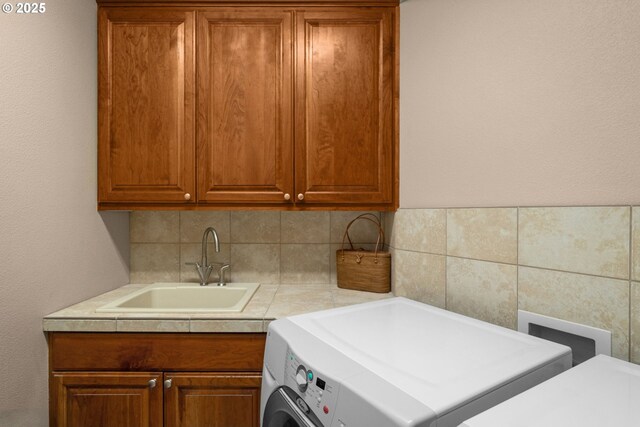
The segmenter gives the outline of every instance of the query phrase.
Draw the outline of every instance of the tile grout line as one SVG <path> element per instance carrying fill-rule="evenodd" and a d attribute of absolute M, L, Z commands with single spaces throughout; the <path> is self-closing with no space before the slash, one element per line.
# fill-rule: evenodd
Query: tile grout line
<path fill-rule="evenodd" d="M 445 261 L 445 272 L 444 285 L 445 289 L 444 302 L 445 310 L 448 306 L 448 209 L 445 209 L 445 228 L 444 232 L 445 236 Z"/>
<path fill-rule="evenodd" d="M 517 207 L 516 210 L 516 314 L 515 318 L 516 322 L 515 329 L 518 330 L 518 314 L 520 298 L 519 297 L 519 281 L 520 275 L 519 277 L 520 263 L 519 255 L 520 241 L 519 233 L 520 225 L 520 207 Z"/>
<path fill-rule="evenodd" d="M 229 257 L 228 262 L 230 265 L 230 280 L 233 280 L 234 270 L 233 272 L 234 266 L 232 255 L 233 251 L 232 249 L 234 245 L 232 236 L 231 227 L 231 212 L 233 211 L 228 211 L 227 214 L 227 218 L 229 229 Z"/>
<path fill-rule="evenodd" d="M 179 282 L 183 282 L 182 278 L 182 274 L 183 254 L 181 241 L 182 219 L 182 212 L 178 211 L 178 238 L 177 236 L 178 243 L 178 255 L 179 253 L 178 262 L 178 274 Z"/>
<path fill-rule="evenodd" d="M 279 263 L 278 278 L 278 283 L 282 283 L 283 258 L 282 255 L 282 212 L 279 212 L 279 229 L 280 227 L 279 234 L 280 236 L 278 244 Z"/>
<path fill-rule="evenodd" d="M 469 260 L 473 261 L 491 263 L 505 265 L 509 266 L 529 268 L 541 270 L 572 274 L 605 279 L 627 281 L 628 279 L 618 277 L 598 275 L 594 274 L 566 270 L 556 269 L 546 267 L 527 265 L 522 265 L 511 263 L 489 260 L 452 255 L 444 255 L 440 253 L 416 251 L 399 248 L 394 248 L 395 250 L 409 252 L 427 254 L 435 256 L 443 256 L 447 258 L 451 258 Z"/>
<path fill-rule="evenodd" d="M 628 322 L 629 320 L 628 329 L 628 335 L 629 339 L 628 346 L 628 357 L 630 361 L 633 359 L 632 354 L 633 347 L 632 342 L 632 291 L 633 269 L 633 260 L 634 256 L 633 249 L 633 206 L 629 206 L 629 266 L 629 282 L 628 293 L 629 297 L 628 302 Z"/>

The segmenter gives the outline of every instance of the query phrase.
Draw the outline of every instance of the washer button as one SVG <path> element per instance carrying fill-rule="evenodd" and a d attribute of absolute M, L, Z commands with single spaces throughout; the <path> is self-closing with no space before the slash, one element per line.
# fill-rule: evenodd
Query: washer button
<path fill-rule="evenodd" d="M 330 413 L 329 412 L 329 407 L 325 405 L 323 408 L 323 412 L 326 414 Z"/>

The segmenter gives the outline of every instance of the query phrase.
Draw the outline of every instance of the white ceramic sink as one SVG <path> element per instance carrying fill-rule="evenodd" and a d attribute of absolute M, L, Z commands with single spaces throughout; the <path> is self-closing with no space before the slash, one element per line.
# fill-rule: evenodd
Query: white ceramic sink
<path fill-rule="evenodd" d="M 225 286 L 218 286 L 214 285 L 204 286 L 197 284 L 171 283 L 157 283 L 141 289 L 96 309 L 97 312 L 130 312 L 153 313 L 180 312 L 238 312 L 242 311 L 259 286 L 259 283 L 229 283 Z"/>

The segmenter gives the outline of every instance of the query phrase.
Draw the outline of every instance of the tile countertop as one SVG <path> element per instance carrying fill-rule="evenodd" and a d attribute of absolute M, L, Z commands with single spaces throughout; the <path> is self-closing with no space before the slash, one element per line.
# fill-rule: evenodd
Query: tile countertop
<path fill-rule="evenodd" d="M 149 284 L 129 284 L 45 316 L 43 320 L 43 331 L 80 332 L 241 332 L 247 333 L 267 331 L 268 324 L 273 320 L 292 315 L 349 305 L 391 297 L 393 293 L 381 294 L 340 289 L 335 284 L 327 285 L 261 285 L 242 312 L 228 313 L 97 313 L 96 309 L 112 301 L 144 287 Z"/>

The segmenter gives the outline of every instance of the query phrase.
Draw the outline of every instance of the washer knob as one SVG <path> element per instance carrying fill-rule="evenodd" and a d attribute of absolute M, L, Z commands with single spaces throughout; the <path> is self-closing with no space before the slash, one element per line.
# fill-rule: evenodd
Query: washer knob
<path fill-rule="evenodd" d="M 301 392 L 305 392 L 306 391 L 308 386 L 307 377 L 307 372 L 305 367 L 301 365 L 300 365 L 297 370 L 296 377 L 296 382 L 298 387 Z"/>

